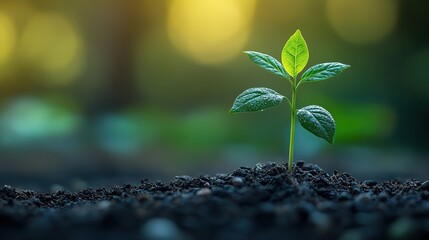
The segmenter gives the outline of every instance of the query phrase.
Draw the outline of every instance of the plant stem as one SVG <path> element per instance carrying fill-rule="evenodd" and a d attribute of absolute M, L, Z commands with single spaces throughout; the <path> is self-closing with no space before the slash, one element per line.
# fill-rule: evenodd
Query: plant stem
<path fill-rule="evenodd" d="M 293 172 L 293 161 L 294 141 L 295 126 L 296 116 L 296 89 L 295 83 L 292 87 L 291 107 L 291 121 L 290 132 L 290 136 L 289 157 L 288 168 L 291 173 Z"/>

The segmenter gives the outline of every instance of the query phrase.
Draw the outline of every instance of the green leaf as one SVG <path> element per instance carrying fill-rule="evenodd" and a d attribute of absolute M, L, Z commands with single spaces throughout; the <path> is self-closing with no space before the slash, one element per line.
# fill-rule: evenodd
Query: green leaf
<path fill-rule="evenodd" d="M 284 67 L 288 74 L 295 78 L 302 71 L 306 65 L 308 61 L 309 57 L 309 53 L 306 42 L 301 34 L 299 28 L 288 40 L 284 46 L 282 53 L 282 63 Z"/>
<path fill-rule="evenodd" d="M 276 106 L 276 105 L 280 104 L 285 97 L 273 90 L 268 88 L 250 88 L 245 91 L 238 96 L 235 101 L 230 111 L 230 113 L 248 112 L 259 111 L 272 107 Z"/>
<path fill-rule="evenodd" d="M 278 60 L 271 56 L 267 54 L 257 52 L 253 51 L 244 51 L 249 57 L 251 61 L 270 72 L 282 77 L 284 77 L 288 79 L 290 79 L 290 77 L 286 72 L 282 65 Z"/>
<path fill-rule="evenodd" d="M 297 115 L 299 121 L 302 126 L 307 130 L 312 133 L 316 136 L 321 138 L 325 140 L 329 143 L 332 144 L 334 140 L 335 131 L 336 127 L 335 122 L 332 116 L 328 111 L 321 107 L 316 105 L 310 105 L 298 110 Z"/>
<path fill-rule="evenodd" d="M 343 63 L 334 62 L 331 62 L 327 63 L 323 63 L 313 66 L 303 73 L 302 78 L 301 76 L 301 81 L 306 82 L 320 81 L 328 79 L 340 74 L 342 72 L 346 69 L 350 67 L 350 65 L 343 64 Z"/>

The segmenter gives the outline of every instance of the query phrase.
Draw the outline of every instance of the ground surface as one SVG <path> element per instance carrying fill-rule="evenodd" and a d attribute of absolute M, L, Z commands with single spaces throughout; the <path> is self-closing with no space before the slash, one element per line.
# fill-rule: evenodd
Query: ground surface
<path fill-rule="evenodd" d="M 429 239 L 429 182 L 391 180 L 383 182 L 368 181 L 359 182 L 347 173 L 326 173 L 316 165 L 308 165 L 298 162 L 291 176 L 285 165 L 267 164 L 258 164 L 253 168 L 240 168 L 231 173 L 212 176 L 205 175 L 195 178 L 187 176 L 179 176 L 169 183 L 142 181 L 140 186 L 125 185 L 120 187 L 93 189 L 88 189 L 78 192 L 69 192 L 41 193 L 4 186 L 0 190 L 0 239 L 189 239 L 340 239 L 344 240 L 361 239 Z"/>

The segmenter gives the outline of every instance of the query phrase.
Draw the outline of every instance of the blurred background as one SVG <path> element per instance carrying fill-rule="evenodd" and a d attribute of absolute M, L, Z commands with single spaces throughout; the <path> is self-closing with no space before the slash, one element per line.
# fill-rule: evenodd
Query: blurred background
<path fill-rule="evenodd" d="M 309 66 L 322 62 L 337 61 L 349 64 L 353 67 L 330 81 L 304 85 L 298 94 L 298 107 L 317 103 L 329 110 L 338 123 L 335 145 L 329 145 L 297 126 L 295 159 L 316 164 L 327 170 L 346 171 L 359 178 L 384 179 L 394 177 L 428 179 L 428 155 L 429 78 L 427 72 L 429 60 L 428 17 L 429 2 L 414 0 L 327 0 L 323 1 L 301 0 L 154 0 L 124 1 L 120 0 L 66 1 L 44 0 L 0 0 L 0 183 L 20 187 L 46 190 L 65 189 L 78 190 L 85 187 L 139 182 L 143 177 L 152 180 L 171 180 L 176 175 L 196 175 L 229 172 L 240 166 L 252 167 L 259 162 L 287 162 L 289 127 L 289 110 L 286 104 L 260 113 L 230 115 L 228 111 L 237 95 L 249 87 L 269 87 L 289 97 L 290 89 L 286 81 L 256 66 L 241 52 L 248 49 L 263 52 L 279 58 L 285 41 L 299 28 L 306 39 L 310 52 Z"/>

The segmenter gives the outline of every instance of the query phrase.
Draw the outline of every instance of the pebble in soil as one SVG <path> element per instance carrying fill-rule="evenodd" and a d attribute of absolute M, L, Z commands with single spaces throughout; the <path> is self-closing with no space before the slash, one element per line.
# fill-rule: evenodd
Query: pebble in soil
<path fill-rule="evenodd" d="M 67 192 L 55 186 L 53 193 L 42 193 L 5 186 L 0 189 L 0 239 L 57 239 L 63 237 L 67 239 L 262 239 L 308 239 L 429 239 L 429 183 L 415 180 L 401 181 L 394 179 L 382 182 L 368 180 L 360 182 L 347 173 L 339 173 L 335 171 L 330 175 L 317 166 L 298 162 L 295 166 L 293 174 L 289 173 L 286 165 L 278 165 L 273 163 L 259 164 L 252 168 L 242 167 L 228 174 L 204 175 L 198 177 L 178 176 L 169 183 L 142 181 L 138 187 L 129 184 L 119 187 L 93 189 L 87 188 L 78 192 Z"/>

